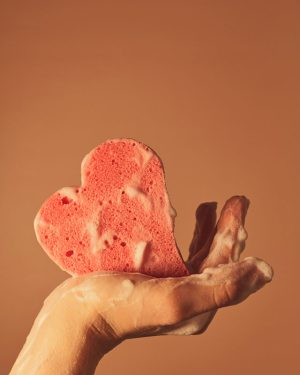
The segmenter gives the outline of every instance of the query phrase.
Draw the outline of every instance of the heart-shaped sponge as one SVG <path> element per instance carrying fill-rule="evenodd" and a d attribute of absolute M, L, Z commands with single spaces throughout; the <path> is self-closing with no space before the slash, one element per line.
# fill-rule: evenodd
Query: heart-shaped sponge
<path fill-rule="evenodd" d="M 39 243 L 53 261 L 71 275 L 78 275 L 96 271 L 115 271 L 138 272 L 158 277 L 182 276 L 190 274 L 177 247 L 173 232 L 176 213 L 170 203 L 166 188 L 163 165 L 157 154 L 146 145 L 133 139 L 124 138 L 108 140 L 92 150 L 83 160 L 81 166 L 81 187 L 66 187 L 57 191 L 45 201 L 36 216 L 34 222 L 35 232 Z"/>

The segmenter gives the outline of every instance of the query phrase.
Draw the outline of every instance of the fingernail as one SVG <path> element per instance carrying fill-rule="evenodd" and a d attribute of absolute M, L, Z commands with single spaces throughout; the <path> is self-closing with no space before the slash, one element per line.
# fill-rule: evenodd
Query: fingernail
<path fill-rule="evenodd" d="M 241 225 L 238 231 L 237 237 L 239 241 L 244 241 L 248 238 L 248 234 L 244 227 L 242 226 Z"/>

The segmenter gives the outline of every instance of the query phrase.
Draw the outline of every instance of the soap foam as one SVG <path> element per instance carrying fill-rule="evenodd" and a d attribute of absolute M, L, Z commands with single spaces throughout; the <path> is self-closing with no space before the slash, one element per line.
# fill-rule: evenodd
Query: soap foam
<path fill-rule="evenodd" d="M 59 194 L 70 199 L 74 201 L 77 201 L 78 199 L 78 197 L 76 193 L 76 189 L 72 187 L 65 187 L 59 190 L 58 191 Z"/>
<path fill-rule="evenodd" d="M 142 241 L 138 243 L 137 242 L 135 249 L 135 254 L 134 256 L 135 266 L 138 271 L 141 268 L 143 261 L 145 251 L 147 244 L 147 242 L 146 241 Z"/>

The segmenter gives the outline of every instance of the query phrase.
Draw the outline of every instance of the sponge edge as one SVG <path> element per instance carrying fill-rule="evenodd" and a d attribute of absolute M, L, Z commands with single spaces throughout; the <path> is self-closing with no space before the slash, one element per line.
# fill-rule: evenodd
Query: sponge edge
<path fill-rule="evenodd" d="M 96 147 L 84 157 L 81 163 L 81 186 L 65 187 L 58 190 L 43 203 L 34 220 L 34 230 L 39 243 L 51 259 L 62 269 L 74 276 L 96 271 L 140 272 L 157 277 L 184 276 L 189 274 L 174 238 L 174 223 L 176 212 L 170 201 L 166 186 L 164 167 L 158 154 L 148 146 L 131 138 L 109 139 Z"/>

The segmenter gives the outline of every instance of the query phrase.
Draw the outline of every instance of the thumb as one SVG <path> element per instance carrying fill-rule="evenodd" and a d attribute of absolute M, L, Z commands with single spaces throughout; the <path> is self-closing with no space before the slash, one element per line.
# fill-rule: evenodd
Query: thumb
<path fill-rule="evenodd" d="M 170 278 L 149 278 L 135 285 L 134 291 L 127 303 L 117 309 L 115 316 L 113 309 L 106 318 L 117 329 L 119 337 L 128 338 L 157 335 L 161 334 L 165 329 L 202 313 L 223 307 L 236 304 L 244 300 L 251 294 L 261 288 L 272 279 L 273 271 L 269 265 L 261 259 L 253 257 L 248 257 L 241 261 L 227 264 L 222 264 L 215 267 L 207 268 L 200 274 L 194 274 L 186 277 Z M 120 320 L 120 314 L 127 318 Z"/>

